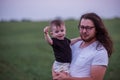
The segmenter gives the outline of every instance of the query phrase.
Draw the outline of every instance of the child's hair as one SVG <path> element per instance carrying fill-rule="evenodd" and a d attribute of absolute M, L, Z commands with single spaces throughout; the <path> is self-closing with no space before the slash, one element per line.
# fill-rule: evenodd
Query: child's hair
<path fill-rule="evenodd" d="M 57 19 L 50 22 L 50 29 L 52 32 L 52 28 L 53 26 L 57 27 L 61 27 L 62 25 L 66 25 L 63 23 L 65 22 L 59 19 Z"/>

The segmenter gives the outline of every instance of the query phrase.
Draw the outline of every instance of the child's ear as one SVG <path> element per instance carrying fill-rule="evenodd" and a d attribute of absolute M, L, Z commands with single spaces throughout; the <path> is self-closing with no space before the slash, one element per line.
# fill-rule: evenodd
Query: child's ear
<path fill-rule="evenodd" d="M 51 35 L 53 35 L 53 32 L 50 32 Z"/>

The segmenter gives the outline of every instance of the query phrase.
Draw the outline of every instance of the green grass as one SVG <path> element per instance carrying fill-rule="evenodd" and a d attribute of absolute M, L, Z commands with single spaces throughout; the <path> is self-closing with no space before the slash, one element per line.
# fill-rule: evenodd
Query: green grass
<path fill-rule="evenodd" d="M 48 24 L 47 20 L 46 22 L 1 22 L 0 25 L 0 80 L 50 80 L 52 79 L 51 74 L 51 70 L 52 64 L 54 60 L 54 56 L 52 52 L 53 52 L 51 47 L 45 42 L 43 32 L 43 28 Z M 111 20 L 104 20 L 105 25 L 106 25 L 108 30 L 112 37 L 114 42 L 114 52 L 110 59 L 109 65 L 105 76 L 105 80 L 120 80 L 120 75 L 119 77 L 120 69 L 120 53 L 120 35 L 119 37 L 120 31 L 120 19 L 113 19 Z M 79 33 L 77 28 L 78 22 L 79 21 L 65 21 L 67 28 L 67 37 L 69 38 L 73 38 L 79 36 Z"/>

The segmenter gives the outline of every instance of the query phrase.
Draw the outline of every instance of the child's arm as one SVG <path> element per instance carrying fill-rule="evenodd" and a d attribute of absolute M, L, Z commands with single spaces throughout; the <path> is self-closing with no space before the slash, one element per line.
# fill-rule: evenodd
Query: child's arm
<path fill-rule="evenodd" d="M 53 42 L 49 34 L 49 26 L 46 26 L 44 29 L 44 36 L 46 41 L 51 45 L 53 44 Z"/>
<path fill-rule="evenodd" d="M 71 39 L 71 45 L 72 45 L 78 41 L 82 40 L 81 39 L 81 37 L 79 37 Z"/>

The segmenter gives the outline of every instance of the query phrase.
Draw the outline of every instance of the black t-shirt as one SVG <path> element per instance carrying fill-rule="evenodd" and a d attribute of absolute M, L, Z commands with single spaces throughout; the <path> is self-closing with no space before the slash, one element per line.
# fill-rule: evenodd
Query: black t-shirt
<path fill-rule="evenodd" d="M 53 45 L 52 45 L 55 57 L 56 61 L 66 63 L 70 63 L 72 58 L 71 50 L 70 46 L 70 42 L 72 41 L 68 40 L 70 39 L 64 38 L 64 40 L 59 40 L 55 38 L 52 38 L 53 41 Z"/>

